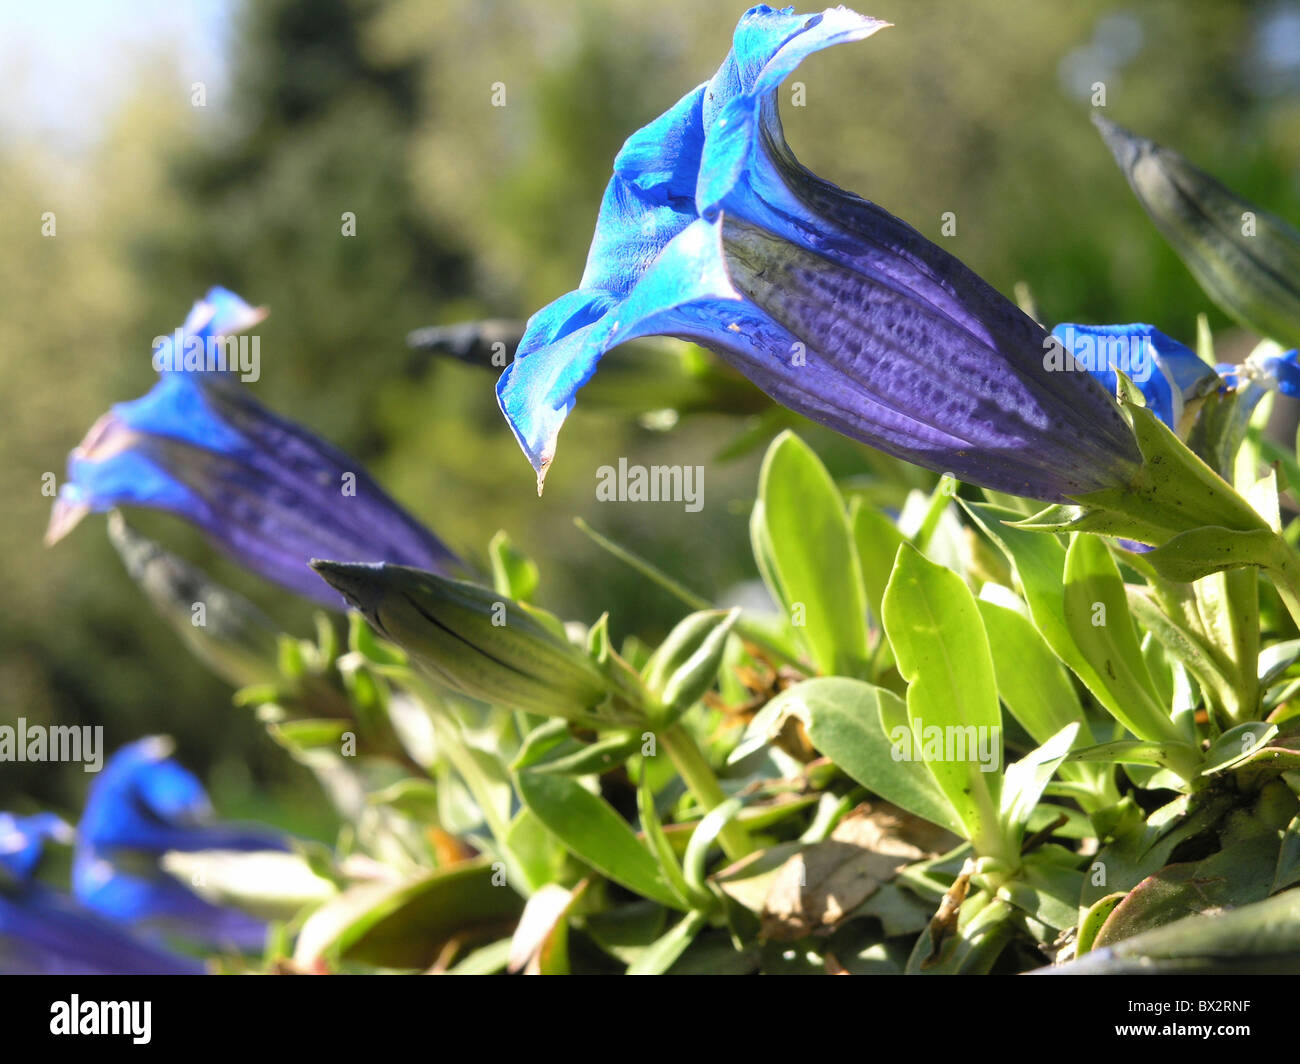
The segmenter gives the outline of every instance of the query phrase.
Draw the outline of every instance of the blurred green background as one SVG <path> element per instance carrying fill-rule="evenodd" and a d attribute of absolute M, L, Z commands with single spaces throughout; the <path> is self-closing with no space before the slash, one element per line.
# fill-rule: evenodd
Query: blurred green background
<path fill-rule="evenodd" d="M 754 576 L 745 529 L 761 447 L 727 463 L 714 459 L 747 426 L 734 415 L 693 416 L 665 435 L 639 427 L 636 414 L 576 408 L 543 498 L 496 407 L 491 373 L 445 361 L 422 371 L 403 339 L 414 327 L 480 317 L 523 317 L 578 283 L 609 164 L 624 138 L 717 69 L 743 5 L 694 0 L 553 2 L 306 0 L 176 5 L 139 0 L 111 5 L 68 2 L 0 13 L 6 87 L 0 146 L 0 326 L 3 582 L 0 592 L 0 722 L 103 724 L 108 749 L 152 731 L 176 736 L 180 759 L 204 776 L 220 809 L 323 835 L 331 826 L 315 785 L 180 645 L 132 586 L 94 517 L 51 551 L 40 543 L 50 504 L 40 486 L 101 412 L 151 386 L 150 340 L 180 324 L 193 300 L 217 282 L 268 308 L 257 397 L 347 448 L 454 547 L 476 556 L 499 527 L 542 563 L 542 603 L 586 622 L 610 608 L 615 632 L 658 639 L 683 609 L 597 549 L 571 525 L 577 513 L 709 595 Z M 1180 151 L 1250 198 L 1300 222 L 1300 3 L 1152 0 L 1125 3 L 1024 0 L 875 0 L 867 9 L 896 27 L 811 59 L 782 90 L 787 137 L 808 167 L 906 218 L 1006 292 L 1027 281 L 1044 321 L 1147 321 L 1190 341 L 1198 311 L 1228 329 L 1144 217 L 1087 118 L 1095 82 L 1104 82 L 1111 117 Z M 706 465 L 704 511 L 688 515 L 678 506 L 594 505 L 595 468 L 618 460 Z M 75 818 L 88 777 L 78 766 L 1 765 L 0 808 L 51 806 Z M 310 633 L 309 611 L 251 580 L 175 521 L 145 520 L 141 526 L 255 599 L 296 633 Z M 863 449 L 815 434 L 837 474 L 863 470 Z M 340 235 L 342 212 L 356 213 L 356 236 Z M 803 82 L 804 107 L 790 107 L 793 82 Z M 944 212 L 956 214 L 956 235 L 941 235 Z M 42 215 L 52 210 L 58 233 L 42 236 Z M 1224 333 L 1230 349 L 1248 347 L 1250 338 Z"/>

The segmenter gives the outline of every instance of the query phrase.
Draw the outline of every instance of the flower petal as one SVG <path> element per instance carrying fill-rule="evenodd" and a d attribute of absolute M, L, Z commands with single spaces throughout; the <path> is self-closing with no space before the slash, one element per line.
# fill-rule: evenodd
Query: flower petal
<path fill-rule="evenodd" d="M 687 305 L 739 300 L 725 273 L 718 227 L 697 220 L 672 239 L 625 298 L 601 315 L 550 342 L 536 344 L 508 366 L 497 383 L 498 404 L 538 475 L 539 495 L 554 452 L 557 433 L 574 404 L 576 392 L 592 375 L 601 356 L 613 346 L 644 335 L 682 332 L 683 318 L 675 313 Z M 545 321 L 530 320 L 529 337 L 545 335 L 573 303 L 581 301 L 582 292 L 574 292 L 542 311 Z"/>
<path fill-rule="evenodd" d="M 1170 428 L 1177 429 L 1186 403 L 1218 382 L 1218 374 L 1190 349 L 1147 323 L 1096 326 L 1065 323 L 1056 327 L 1052 332 L 1076 361 L 1113 394 L 1118 384 L 1116 369 L 1122 371 L 1138 388 L 1150 409 Z"/>
<path fill-rule="evenodd" d="M 46 542 L 62 539 L 87 512 L 102 512 L 124 505 L 147 506 L 176 514 L 201 528 L 221 549 L 254 572 L 328 606 L 338 609 L 340 600 L 321 584 L 306 564 L 314 556 L 360 561 L 389 561 L 433 569 L 456 568 L 455 555 L 384 492 L 355 460 L 305 429 L 273 413 L 252 398 L 245 385 L 217 374 L 166 371 L 148 394 L 134 401 L 117 404 L 100 419 L 70 456 L 67 476 L 52 513 Z M 217 317 L 243 313 L 224 310 L 219 302 L 210 312 Z"/>

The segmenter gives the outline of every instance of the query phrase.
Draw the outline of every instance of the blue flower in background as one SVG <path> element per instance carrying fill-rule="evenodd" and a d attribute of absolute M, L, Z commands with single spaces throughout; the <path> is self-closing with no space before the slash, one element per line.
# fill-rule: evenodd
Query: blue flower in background
<path fill-rule="evenodd" d="M 1275 388 L 1284 395 L 1293 398 L 1300 397 L 1300 351 L 1290 350 L 1276 354 L 1272 353 L 1251 356 L 1244 366 L 1221 365 L 1217 368 L 1229 387 L 1241 388 L 1252 378 L 1257 380 L 1266 388 Z"/>
<path fill-rule="evenodd" d="M 160 338 L 153 358 L 162 375 L 152 390 L 140 399 L 116 405 L 96 423 L 69 458 L 68 475 L 55 502 L 46 539 L 50 544 L 64 537 L 88 512 L 103 512 L 126 504 L 171 511 L 199 527 L 215 544 L 251 570 L 294 591 L 338 609 L 340 601 L 306 565 L 311 558 L 392 562 L 438 571 L 456 567 L 456 559 L 442 543 L 384 492 L 357 462 L 329 444 L 257 403 L 230 373 L 183 369 L 200 344 L 260 320 L 262 315 L 225 289 L 215 288 L 193 310 L 176 336 Z"/>
<path fill-rule="evenodd" d="M 581 285 L 533 316 L 515 357 L 497 384 L 500 407 L 541 480 L 553 458 L 561 425 L 604 352 L 625 341 L 652 334 L 675 335 L 714 350 L 779 402 L 844 434 L 920 465 L 992 488 L 1052 501 L 1128 483 L 1141 459 L 1130 430 L 1111 395 L 1087 374 L 1050 372 L 1044 357 L 1056 345 L 1037 324 L 957 260 L 883 209 L 823 181 L 800 165 L 784 141 L 776 90 L 804 58 L 829 46 L 868 38 L 886 24 L 839 7 L 811 17 L 761 6 L 746 12 L 735 30 L 733 49 L 715 76 L 628 139 L 613 165 Z"/>
<path fill-rule="evenodd" d="M 40 813 L 27 817 L 19 818 L 7 813 L 0 813 L 0 871 L 12 881 L 20 883 L 30 880 L 34 874 L 43 854 L 45 842 L 49 839 L 69 843 L 73 837 L 72 829 L 57 815 L 50 813 Z"/>
<path fill-rule="evenodd" d="M 1118 385 L 1117 368 L 1138 387 L 1148 407 L 1170 428 L 1180 432 L 1187 405 L 1217 389 L 1235 395 L 1237 408 L 1233 416 L 1244 425 L 1263 396 L 1273 389 L 1289 397 L 1300 397 L 1300 353 L 1294 350 L 1282 352 L 1275 344 L 1265 343 L 1241 365 L 1223 363 L 1212 368 L 1187 346 L 1171 338 L 1149 324 L 1087 325 L 1064 323 L 1053 328 L 1052 334 L 1071 355 L 1080 369 L 1091 374 L 1113 393 Z"/>
<path fill-rule="evenodd" d="M 1148 406 L 1170 429 L 1178 430 L 1187 403 L 1212 391 L 1220 383 L 1218 373 L 1189 348 L 1147 324 L 1095 326 L 1066 323 L 1056 326 L 1052 333 L 1081 369 L 1091 374 L 1114 395 L 1118 383 L 1117 370 L 1121 371 L 1138 387 Z"/>
<path fill-rule="evenodd" d="M 66 974 L 79 975 L 110 974 L 203 974 L 202 962 L 160 948 L 80 906 L 71 899 L 35 882 L 33 878 L 47 840 L 71 842 L 72 829 L 57 817 L 47 813 L 23 818 L 0 812 L 0 974 Z"/>
<path fill-rule="evenodd" d="M 74 894 L 85 906 L 125 924 L 173 931 L 196 941 L 243 949 L 259 949 L 265 937 L 265 924 L 240 911 L 217 906 L 201 898 L 160 868 L 160 861 L 165 852 L 218 850 L 259 851 L 288 849 L 284 839 L 263 829 L 213 823 L 207 795 L 198 779 L 170 758 L 170 743 L 158 736 L 134 742 L 116 752 L 93 782 L 78 829 L 73 872 Z"/>

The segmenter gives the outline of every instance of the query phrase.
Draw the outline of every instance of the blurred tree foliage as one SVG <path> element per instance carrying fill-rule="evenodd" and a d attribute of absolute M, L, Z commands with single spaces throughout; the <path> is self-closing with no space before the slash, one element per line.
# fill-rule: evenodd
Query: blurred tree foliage
<path fill-rule="evenodd" d="M 109 747 L 154 730 L 177 736 L 181 758 L 204 774 L 227 809 L 275 813 L 286 825 L 315 828 L 310 785 L 148 611 L 105 542 L 98 517 L 48 555 L 39 544 L 49 505 L 40 484 L 110 402 L 141 395 L 151 384 L 150 339 L 179 325 L 192 300 L 218 282 L 267 307 L 256 396 L 348 448 L 451 544 L 473 557 L 500 526 L 543 562 L 542 599 L 565 614 L 593 618 L 610 606 L 616 632 L 661 635 L 680 607 L 598 551 L 570 524 L 576 512 L 708 593 L 751 577 L 743 542 L 757 456 L 713 462 L 743 426 L 722 416 L 691 419 L 666 436 L 578 403 L 543 499 L 496 408 L 490 373 L 452 364 L 418 372 L 403 339 L 415 326 L 481 316 L 522 317 L 577 284 L 609 165 L 623 139 L 717 69 L 742 4 L 668 0 L 649 6 L 610 1 L 528 3 L 511 0 L 267 0 L 240 8 L 231 46 L 232 90 L 219 106 L 192 107 L 185 56 L 142 56 L 135 93 L 81 157 L 52 158 L 41 145 L 13 141 L 0 148 L 0 222 L 6 235 L 0 339 L 4 574 L 0 627 L 0 720 L 104 724 Z M 1260 89 L 1257 49 L 1270 6 L 1154 0 L 1049 5 L 1022 0 L 880 1 L 866 8 L 897 27 L 810 61 L 788 84 L 782 110 L 790 141 L 810 169 L 895 211 L 1006 291 L 1026 280 L 1046 322 L 1148 320 L 1186 340 L 1207 301 L 1141 213 L 1087 119 L 1091 85 L 1105 83 L 1108 113 L 1140 132 L 1166 142 L 1274 211 L 1300 221 L 1300 95 Z M 705 510 L 594 505 L 595 468 L 619 459 L 706 465 Z M 255 598 L 295 631 L 307 632 L 307 611 L 258 586 L 170 520 L 142 520 L 141 525 Z M 86 780 L 80 770 L 0 765 L 0 809 L 34 798 L 76 810 Z M 861 449 L 825 435 L 816 438 L 837 474 L 862 471 Z M 57 237 L 40 235 L 44 211 L 56 212 Z M 344 212 L 355 215 L 355 236 L 342 235 Z M 943 235 L 944 212 L 955 215 L 956 233 Z"/>

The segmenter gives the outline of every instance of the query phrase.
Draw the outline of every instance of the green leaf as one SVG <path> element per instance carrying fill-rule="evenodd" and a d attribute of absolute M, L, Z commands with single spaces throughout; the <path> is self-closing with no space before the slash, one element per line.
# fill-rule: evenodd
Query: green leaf
<path fill-rule="evenodd" d="M 1300 883 L 1300 815 L 1291 820 L 1283 834 L 1276 867 L 1270 893 L 1276 893 Z"/>
<path fill-rule="evenodd" d="M 743 800 L 737 796 L 725 800 L 708 812 L 700 821 L 691 834 L 682 863 L 685 882 L 695 897 L 702 898 L 710 896 L 705 874 L 707 855 L 727 825 L 735 819 L 744 806 Z"/>
<path fill-rule="evenodd" d="M 575 779 L 561 775 L 520 771 L 515 775 L 517 789 L 523 802 L 540 822 L 575 855 L 610 879 L 645 897 L 669 907 L 680 907 L 681 903 L 666 882 L 654 857 L 641 843 L 632 829 L 605 800 L 589 792 Z"/>
<path fill-rule="evenodd" d="M 1029 620 L 1016 610 L 981 597 L 977 602 L 993 656 L 998 692 L 1010 711 L 1036 742 L 1042 743 L 1072 722 L 1080 722 L 1080 739 L 1091 743 L 1090 731 L 1083 719 L 1083 712 L 1073 685 L 1058 659 Z"/>
<path fill-rule="evenodd" d="M 289 920 L 305 908 L 319 905 L 337 893 L 334 884 L 316 873 L 306 859 L 299 854 L 276 851 L 243 852 L 217 851 L 168 852 L 161 860 L 161 867 L 207 901 L 219 906 L 235 906 L 263 919 Z"/>
<path fill-rule="evenodd" d="M 1167 709 L 1161 705 L 1142 656 L 1123 583 L 1116 564 L 1104 542 L 1093 535 L 1076 534 L 1066 556 L 1064 606 L 1066 620 L 1074 642 L 1110 696 L 1106 704 L 1111 713 L 1140 739 L 1187 741 L 1174 724 Z"/>
<path fill-rule="evenodd" d="M 1099 837 L 1113 837 L 1092 860 L 1080 899 L 1081 905 L 1088 906 L 1108 894 L 1118 891 L 1128 891 L 1166 865 L 1178 845 L 1212 829 L 1231 803 L 1231 798 L 1222 794 L 1201 794 L 1195 804 L 1185 794 L 1144 817 L 1128 796 L 1112 810 L 1110 815 L 1096 814 Z"/>
<path fill-rule="evenodd" d="M 849 776 L 883 798 L 927 820 L 963 835 L 963 824 L 931 776 L 919 762 L 898 759 L 896 747 L 881 725 L 882 707 L 888 705 L 893 713 L 906 714 L 906 707 L 894 693 L 865 682 L 846 678 L 819 678 L 799 683 L 776 696 L 762 712 L 777 731 L 789 715 L 802 720 L 816 749 L 826 755 Z"/>
<path fill-rule="evenodd" d="M 918 938 L 907 965 L 907 974 L 945 975 L 950 974 L 987 974 L 1005 947 L 1013 932 L 1011 902 L 1001 898 L 991 898 L 983 892 L 969 896 L 961 907 L 957 930 L 942 944 L 938 957 L 931 959 L 934 945 L 929 925 Z"/>
<path fill-rule="evenodd" d="M 517 894 L 500 880 L 492 864 L 486 857 L 396 882 L 365 883 L 352 886 L 317 909 L 304 924 L 295 948 L 295 960 L 301 967 L 311 967 L 327 956 L 393 968 L 424 968 L 433 963 L 443 946 L 453 937 L 487 931 L 519 917 L 524 904 Z"/>
<path fill-rule="evenodd" d="M 1220 976 L 1230 974 L 1300 974 L 1300 891 L 1292 891 L 1224 913 L 1190 916 L 1090 953 L 1068 964 L 1038 971 L 1044 974 L 1204 974 Z"/>
<path fill-rule="evenodd" d="M 1227 770 L 1246 761 L 1262 750 L 1265 745 L 1279 733 L 1278 727 L 1261 721 L 1254 721 L 1238 725 L 1222 733 L 1204 753 L 1205 766 L 1201 774 L 1207 776 Z"/>
<path fill-rule="evenodd" d="M 501 595 L 522 602 L 530 602 L 536 592 L 539 581 L 539 570 L 535 563 L 515 547 L 509 536 L 503 531 L 498 531 L 488 544 L 495 590 Z"/>
<path fill-rule="evenodd" d="M 661 937 L 643 951 L 636 961 L 629 965 L 626 975 L 655 975 L 665 973 L 681 956 L 707 922 L 705 915 L 699 912 L 691 912 Z"/>
<path fill-rule="evenodd" d="M 1001 777 L 973 756 L 972 744 L 996 743 L 999 762 L 1001 757 L 1001 716 L 990 649 L 976 602 L 964 581 L 954 573 L 931 562 L 909 545 L 901 548 L 883 602 L 883 620 L 901 673 L 908 682 L 907 711 L 914 732 L 921 736 L 938 727 L 946 737 L 961 737 L 963 750 L 957 755 L 955 746 L 939 760 L 926 755 L 925 763 L 965 826 L 965 835 L 981 855 L 1003 856 L 998 814 Z"/>
<path fill-rule="evenodd" d="M 404 816 L 425 824 L 438 823 L 438 788 L 431 780 L 408 777 L 397 781 L 387 787 L 368 796 L 368 802 L 373 805 L 386 805 Z"/>
<path fill-rule="evenodd" d="M 868 608 L 878 624 L 881 616 L 881 605 L 899 547 L 906 541 L 906 537 L 890 519 L 878 510 L 864 503 L 860 497 L 855 497 L 850 504 L 850 522 L 857 551 Z"/>
<path fill-rule="evenodd" d="M 1257 666 L 1260 686 L 1269 686 L 1282 677 L 1290 667 L 1300 660 L 1300 638 L 1277 643 L 1260 652 Z"/>
<path fill-rule="evenodd" d="M 1065 596 L 1063 577 L 1066 553 L 1056 535 L 1029 531 L 1009 523 L 1020 516 L 1013 510 L 961 500 L 964 508 L 1002 550 L 1014 567 L 1035 627 L 1052 650 L 1084 683 L 1093 694 L 1113 715 L 1124 711 L 1110 689 L 1079 649 L 1066 621 Z"/>
<path fill-rule="evenodd" d="M 352 727 L 350 722 L 331 719 L 305 718 L 267 724 L 267 731 L 276 742 L 295 752 L 304 752 L 323 748 L 336 754 L 340 750 L 342 738 Z"/>
<path fill-rule="evenodd" d="M 1167 767 L 1181 755 L 1184 745 L 1136 740 L 1122 740 L 1078 749 L 1070 752 L 1067 761 L 1089 763 L 1094 762 Z"/>
<path fill-rule="evenodd" d="M 542 729 L 535 729 L 524 749 L 512 767 L 516 772 L 523 769 L 534 772 L 580 776 L 605 773 L 616 768 L 642 746 L 641 733 L 617 731 L 602 735 L 591 742 L 584 742 L 567 733 L 567 728 L 561 736 L 538 736 Z"/>
<path fill-rule="evenodd" d="M 1002 894 L 1020 910 L 1058 932 L 1075 926 L 1078 920 L 1078 900 L 1083 881 L 1083 873 L 1058 859 L 1061 855 L 1055 847 L 1044 847 L 1026 856 L 1017 875 L 1002 888 Z M 1077 856 L 1069 851 L 1061 851 L 1077 864 Z"/>
<path fill-rule="evenodd" d="M 1220 527 L 1204 527 L 1179 533 L 1146 555 L 1146 561 L 1168 579 L 1184 582 L 1190 582 L 1212 574 L 1245 566 L 1272 567 L 1279 565 L 1278 538 L 1269 529 L 1237 530 Z"/>
<path fill-rule="evenodd" d="M 1214 910 L 1236 908 L 1265 898 L 1268 894 L 1277 859 L 1277 837 L 1274 831 L 1257 830 L 1248 835 L 1229 841 L 1224 849 L 1203 860 L 1170 865 L 1138 884 L 1114 910 L 1099 931 L 1094 944 L 1098 950 L 1184 917 Z"/>
<path fill-rule="evenodd" d="M 1232 676 L 1233 668 L 1220 649 L 1207 640 L 1201 628 L 1200 612 L 1193 597 L 1189 603 L 1178 603 L 1184 608 L 1178 609 L 1161 603 L 1150 588 L 1129 586 L 1126 592 L 1132 613 L 1138 623 L 1155 637 L 1222 704 L 1230 705 L 1235 698 Z"/>
<path fill-rule="evenodd" d="M 509 824 L 503 844 L 514 859 L 525 887 L 530 891 L 535 891 L 558 878 L 567 858 L 564 847 L 542 824 L 526 806 L 519 810 Z"/>
<path fill-rule="evenodd" d="M 1052 776 L 1064 760 L 1079 731 L 1079 722 L 1072 722 L 1020 760 L 1007 767 L 1003 778 L 1002 816 L 1005 827 L 1011 838 L 1018 838 Z"/>
<path fill-rule="evenodd" d="M 654 793 L 647 777 L 644 773 L 637 790 L 638 806 L 643 831 L 659 864 L 660 870 L 671 888 L 684 906 L 691 906 L 693 902 L 712 902 L 712 896 L 707 894 L 699 898 L 693 898 L 690 888 L 686 882 L 679 859 L 666 835 L 655 805 Z"/>
<path fill-rule="evenodd" d="M 505 938 L 472 951 L 448 970 L 448 974 L 459 975 L 490 975 L 499 973 L 505 969 L 508 963 L 512 940 Z"/>
<path fill-rule="evenodd" d="M 1122 892 L 1116 892 L 1098 899 L 1086 912 L 1080 921 L 1076 941 L 1076 958 L 1088 953 L 1093 947 L 1098 932 L 1115 908 L 1127 895 Z"/>
<path fill-rule="evenodd" d="M 866 608 L 857 553 L 842 498 L 815 452 L 788 430 L 776 438 L 765 456 L 760 475 L 759 494 L 751 519 L 751 537 L 762 573 L 774 598 L 781 604 L 812 661 L 824 674 L 862 676 L 867 670 Z"/>

